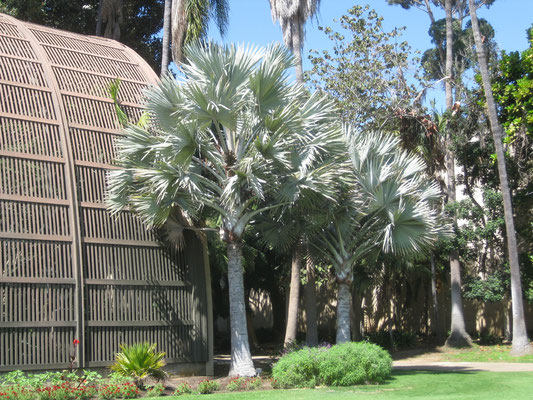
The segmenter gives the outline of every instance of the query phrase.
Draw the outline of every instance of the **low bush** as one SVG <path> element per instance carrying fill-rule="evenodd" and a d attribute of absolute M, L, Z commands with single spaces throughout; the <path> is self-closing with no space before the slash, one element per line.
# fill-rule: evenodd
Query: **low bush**
<path fill-rule="evenodd" d="M 260 388 L 263 384 L 261 378 L 253 377 L 249 378 L 245 377 L 235 377 L 230 380 L 225 388 L 229 391 L 238 391 L 255 390 Z"/>
<path fill-rule="evenodd" d="M 163 396 L 164 394 L 165 387 L 163 384 L 159 383 L 156 384 L 150 387 L 148 387 L 147 392 L 147 397 L 156 397 Z"/>
<path fill-rule="evenodd" d="M 173 395 L 176 396 L 184 395 L 193 393 L 192 387 L 188 383 L 184 382 L 177 387 Z"/>
<path fill-rule="evenodd" d="M 392 360 L 389 354 L 379 346 L 365 342 L 354 343 L 350 342 L 326 348 L 306 348 L 283 356 L 272 368 L 273 388 L 292 388 L 313 387 L 321 385 L 332 386 L 348 386 L 360 384 L 377 383 L 382 382 L 390 376 L 392 365 Z"/>
<path fill-rule="evenodd" d="M 390 376 L 392 365 L 392 360 L 388 352 L 376 345 L 369 343 L 361 342 L 357 343 L 349 342 L 331 347 L 320 360 L 319 365 L 319 380 L 321 384 L 328 386 L 349 386 L 361 384 L 378 383 L 382 382 Z"/>
<path fill-rule="evenodd" d="M 220 386 L 218 382 L 213 380 L 206 379 L 206 380 L 201 381 L 198 385 L 197 389 L 200 394 L 210 394 L 220 389 Z"/>
<path fill-rule="evenodd" d="M 311 348 L 305 347 L 303 349 L 291 352 L 281 357 L 273 367 L 272 372 L 272 377 L 276 382 L 276 386 L 282 388 L 312 388 L 318 385 L 317 379 L 319 375 L 318 365 L 320 356 L 327 350 L 323 348 Z"/>

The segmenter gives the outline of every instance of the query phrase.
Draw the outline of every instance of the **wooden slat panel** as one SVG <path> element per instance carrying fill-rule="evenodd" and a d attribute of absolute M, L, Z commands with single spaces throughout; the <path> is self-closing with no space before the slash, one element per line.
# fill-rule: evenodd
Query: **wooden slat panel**
<path fill-rule="evenodd" d="M 142 113 L 143 89 L 157 80 L 155 74 L 130 50 L 112 41 L 85 37 L 18 22 L 11 17 L 0 15 L 0 158 L 0 249 L 0 348 L 11 350 L 0 354 L 0 370 L 52 368 L 66 368 L 75 337 L 82 342 L 76 350 L 80 366 L 105 366 L 112 362 L 120 344 L 147 341 L 157 343 L 160 350 L 165 351 L 170 362 L 201 362 L 202 300 L 193 299 L 199 275 L 190 276 L 197 260 L 181 251 L 161 246 L 159 233 L 146 228 L 139 219 L 126 211 L 115 217 L 105 209 L 106 170 L 114 169 L 115 141 L 122 136 L 113 105 L 107 94 L 107 86 L 117 78 L 121 81 L 119 98 L 131 120 L 136 121 Z"/>
<path fill-rule="evenodd" d="M 139 280 L 127 280 L 123 279 L 119 280 L 111 279 L 86 279 L 85 282 L 86 285 L 101 285 L 124 286 L 150 286 L 173 287 L 182 287 L 188 285 L 182 281 L 167 281 L 145 280 L 147 281 Z M 0 280 L 1 283 L 1 277 Z"/>

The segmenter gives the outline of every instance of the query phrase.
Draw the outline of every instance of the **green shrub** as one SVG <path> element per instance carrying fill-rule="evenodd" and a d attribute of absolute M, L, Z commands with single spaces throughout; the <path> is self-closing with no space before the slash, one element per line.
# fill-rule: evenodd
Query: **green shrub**
<path fill-rule="evenodd" d="M 262 387 L 263 385 L 263 380 L 259 377 L 254 377 L 247 379 L 246 385 L 248 391 L 249 390 L 256 390 Z"/>
<path fill-rule="evenodd" d="M 390 376 L 392 364 L 392 360 L 388 352 L 376 345 L 364 342 L 357 343 L 350 342 L 326 348 L 307 348 L 285 355 L 272 368 L 272 387 L 277 388 L 314 387 L 319 385 L 336 386 L 351 386 L 351 385 L 382 382 Z"/>
<path fill-rule="evenodd" d="M 120 346 L 121 352 L 116 354 L 116 361 L 110 368 L 120 375 L 131 378 L 139 388 L 142 388 L 144 380 L 149 377 L 153 378 L 157 380 L 162 380 L 166 378 L 166 373 L 163 371 L 165 352 L 156 352 L 156 344 L 146 343 L 139 343 L 128 346 L 123 344 Z"/>
<path fill-rule="evenodd" d="M 200 382 L 197 389 L 200 394 L 210 394 L 214 392 L 215 391 L 219 390 L 220 386 L 218 382 L 213 380 L 212 380 L 207 379 Z"/>
<path fill-rule="evenodd" d="M 133 399 L 139 397 L 140 391 L 139 393 L 139 389 L 135 383 L 127 383 L 122 385 L 121 384 L 120 390 L 121 396 L 125 399 Z"/>
<path fill-rule="evenodd" d="M 230 380 L 225 388 L 229 391 L 237 391 L 246 390 L 246 378 L 242 377 L 235 377 L 231 379 Z"/>
<path fill-rule="evenodd" d="M 249 378 L 245 377 L 235 377 L 230 380 L 225 388 L 229 391 L 236 391 L 255 390 L 262 387 L 263 383 L 261 378 L 253 377 Z"/>
<path fill-rule="evenodd" d="M 156 397 L 163 396 L 164 394 L 165 387 L 163 384 L 159 383 L 156 384 L 148 388 L 147 393 L 147 397 Z"/>
<path fill-rule="evenodd" d="M 321 355 L 327 350 L 323 348 L 310 348 L 306 347 L 300 350 L 288 353 L 280 358 L 277 363 L 273 366 L 272 373 L 272 377 L 276 382 L 276 388 L 312 388 L 318 385 L 317 378 L 319 374 L 318 366 Z"/>
<path fill-rule="evenodd" d="M 319 361 L 319 380 L 320 384 L 328 386 L 349 386 L 361 384 L 376 383 L 382 382 L 390 376 L 392 365 L 392 360 L 388 352 L 376 345 L 370 343 L 362 342 L 357 343 L 351 342 L 337 345 L 330 348 Z"/>
<path fill-rule="evenodd" d="M 188 383 L 184 382 L 177 387 L 173 395 L 176 396 L 184 395 L 193 393 L 192 387 Z"/>
<path fill-rule="evenodd" d="M 107 400 L 118 398 L 122 396 L 121 391 L 120 385 L 112 383 L 113 384 L 105 385 L 99 388 L 98 392 L 98 396 L 100 399 Z"/>

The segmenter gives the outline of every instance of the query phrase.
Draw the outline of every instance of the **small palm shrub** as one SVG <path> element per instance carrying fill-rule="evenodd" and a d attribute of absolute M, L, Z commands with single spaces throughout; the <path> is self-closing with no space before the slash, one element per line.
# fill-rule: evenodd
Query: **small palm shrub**
<path fill-rule="evenodd" d="M 137 387 L 142 388 L 144 380 L 149 377 L 158 380 L 164 380 L 166 377 L 166 372 L 163 370 L 165 353 L 156 351 L 156 344 L 146 343 L 139 343 L 128 346 L 123 344 L 120 346 L 121 352 L 117 353 L 115 362 L 110 368 L 121 376 L 132 378 Z"/>
<path fill-rule="evenodd" d="M 273 388 L 314 387 L 318 385 L 335 386 L 348 386 L 360 384 L 377 383 L 382 382 L 390 376 L 392 365 L 392 360 L 388 352 L 376 345 L 364 342 L 357 343 L 350 342 L 326 348 L 305 348 L 282 357 L 272 368 Z"/>

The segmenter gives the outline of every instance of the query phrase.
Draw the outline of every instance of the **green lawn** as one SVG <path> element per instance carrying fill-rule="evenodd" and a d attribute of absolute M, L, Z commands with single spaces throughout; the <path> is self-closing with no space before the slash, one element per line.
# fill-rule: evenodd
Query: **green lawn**
<path fill-rule="evenodd" d="M 509 354 L 511 346 L 509 345 L 500 345 L 482 346 L 474 345 L 472 348 L 466 349 L 455 350 L 444 355 L 443 354 L 443 359 L 447 361 L 479 362 L 516 362 L 533 363 L 533 355 L 529 355 L 518 357 L 514 357 Z"/>
<path fill-rule="evenodd" d="M 485 372 L 433 372 L 411 371 L 399 371 L 394 373 L 392 378 L 384 385 L 341 388 L 299 389 L 291 390 L 275 390 L 248 392 L 211 394 L 208 398 L 215 400 L 237 399 L 262 400 L 286 399 L 295 400 L 315 400 L 374 399 L 409 399 L 413 398 L 437 400 L 442 399 L 451 399 L 455 400 L 464 399 L 531 399 L 533 391 L 533 372 L 509 372 L 505 373 Z M 207 395 L 196 395 L 184 397 L 188 399 L 205 399 Z M 166 397 L 173 400 L 183 399 L 183 397 Z"/>

